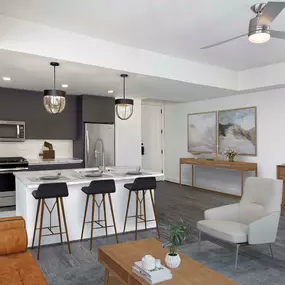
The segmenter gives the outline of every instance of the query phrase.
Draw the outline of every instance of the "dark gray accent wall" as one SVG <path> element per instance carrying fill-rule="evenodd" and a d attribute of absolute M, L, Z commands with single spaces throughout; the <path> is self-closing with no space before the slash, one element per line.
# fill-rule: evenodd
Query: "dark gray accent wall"
<path fill-rule="evenodd" d="M 75 140 L 78 134 L 77 123 L 80 118 L 78 118 L 77 96 L 67 95 L 67 102 L 65 110 L 61 114 L 52 115 L 45 110 L 43 103 L 43 97 L 42 92 L 4 88 L 0 88 L 0 120 L 12 120 L 25 121 L 26 125 L 26 139 L 68 139 Z"/>
<path fill-rule="evenodd" d="M 84 122 L 97 123 L 112 123 L 112 125 L 115 121 L 115 111 L 114 113 L 115 103 L 114 98 L 108 97 L 83 95 L 82 98 L 82 121 Z"/>
<path fill-rule="evenodd" d="M 78 97 L 77 103 L 79 110 L 78 115 L 82 118 L 78 120 L 78 135 L 77 139 L 73 143 L 73 151 L 74 157 L 79 158 L 85 160 L 84 154 L 85 148 L 84 143 L 85 145 L 84 130 L 84 123 L 98 123 L 115 124 L 115 98 L 110 97 L 82 95 Z"/>

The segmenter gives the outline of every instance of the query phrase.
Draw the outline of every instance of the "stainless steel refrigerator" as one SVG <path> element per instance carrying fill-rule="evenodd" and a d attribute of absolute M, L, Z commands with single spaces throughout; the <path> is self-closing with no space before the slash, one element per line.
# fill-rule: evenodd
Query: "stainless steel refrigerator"
<path fill-rule="evenodd" d="M 85 167 L 111 166 L 115 165 L 115 130 L 113 124 L 103 124 L 89 123 L 85 123 Z"/>

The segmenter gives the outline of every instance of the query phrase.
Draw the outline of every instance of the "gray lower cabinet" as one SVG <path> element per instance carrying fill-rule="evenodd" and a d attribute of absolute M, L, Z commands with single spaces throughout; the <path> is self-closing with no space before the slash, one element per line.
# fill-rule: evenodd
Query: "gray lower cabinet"
<path fill-rule="evenodd" d="M 69 163 L 65 164 L 57 164 L 39 165 L 30 165 L 29 167 L 29 171 L 36 171 L 51 170 L 55 170 L 72 169 L 83 168 L 83 163 Z"/>

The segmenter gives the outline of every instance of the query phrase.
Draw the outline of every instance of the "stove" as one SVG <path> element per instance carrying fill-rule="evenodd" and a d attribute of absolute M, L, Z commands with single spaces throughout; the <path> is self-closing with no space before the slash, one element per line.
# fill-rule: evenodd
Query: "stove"
<path fill-rule="evenodd" d="M 21 157 L 0 157 L 0 207 L 15 206 L 15 177 L 12 172 L 23 171 L 28 170 L 28 162 L 25 158 Z"/>
<path fill-rule="evenodd" d="M 28 162 L 25 158 L 21 157 L 0 157 L 0 172 L 11 172 L 28 169 Z"/>

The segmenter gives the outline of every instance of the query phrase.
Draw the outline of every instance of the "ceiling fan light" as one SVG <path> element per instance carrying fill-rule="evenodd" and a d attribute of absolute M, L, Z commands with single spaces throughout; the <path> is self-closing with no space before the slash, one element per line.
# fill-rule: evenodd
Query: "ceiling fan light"
<path fill-rule="evenodd" d="M 259 31 L 255 31 L 254 33 L 250 34 L 248 38 L 251 43 L 260 44 L 264 43 L 270 40 L 270 34 L 269 32 Z"/>

